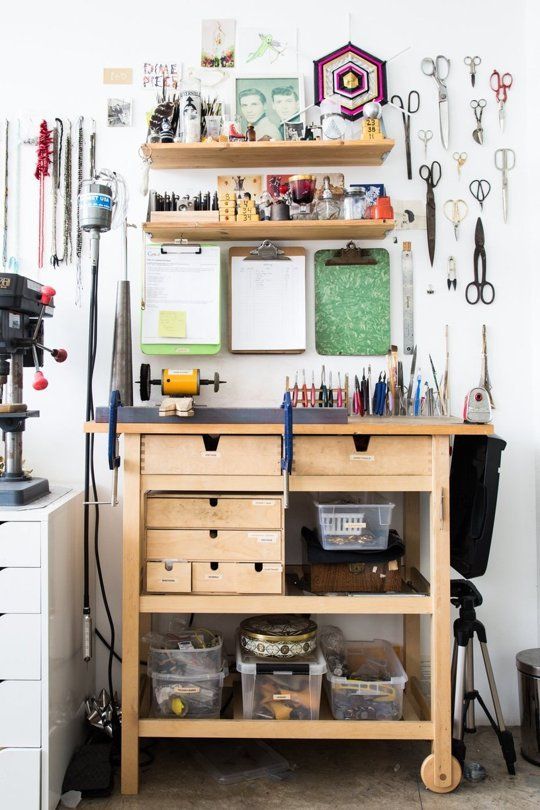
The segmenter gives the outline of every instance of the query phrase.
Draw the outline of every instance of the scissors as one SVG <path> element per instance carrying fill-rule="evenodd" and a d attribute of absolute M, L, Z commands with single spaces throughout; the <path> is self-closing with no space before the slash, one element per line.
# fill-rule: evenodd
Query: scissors
<path fill-rule="evenodd" d="M 470 105 L 474 112 L 476 120 L 476 127 L 472 134 L 474 140 L 481 145 L 483 144 L 483 130 L 482 123 L 483 111 L 487 104 L 486 99 L 482 98 L 480 99 L 471 101 Z"/>
<path fill-rule="evenodd" d="M 419 130 L 418 135 L 419 139 L 424 142 L 424 148 L 425 160 L 427 160 L 427 153 L 428 145 L 429 141 L 433 138 L 433 132 L 430 130 Z"/>
<path fill-rule="evenodd" d="M 481 211 L 483 211 L 483 204 L 491 190 L 491 185 L 489 181 L 485 179 L 477 179 L 470 182 L 469 188 L 471 195 L 477 200 L 480 205 Z"/>
<path fill-rule="evenodd" d="M 513 149 L 505 148 L 501 148 L 496 150 L 494 155 L 496 168 L 502 172 L 502 193 L 503 215 L 504 222 L 507 223 L 508 211 L 508 172 L 514 168 L 516 157 Z"/>
<path fill-rule="evenodd" d="M 481 63 L 482 59 L 478 56 L 470 57 L 472 56 L 468 56 L 464 58 L 464 63 L 469 67 L 470 73 L 471 83 L 473 87 L 475 86 L 476 76 L 476 69 Z"/>
<path fill-rule="evenodd" d="M 495 92 L 495 96 L 499 104 L 499 123 L 501 131 L 504 131 L 506 114 L 506 104 L 508 96 L 508 91 L 511 87 L 513 83 L 513 76 L 508 72 L 501 74 L 495 69 L 490 76 L 490 87 Z"/>
<path fill-rule="evenodd" d="M 495 296 L 495 288 L 491 283 L 486 281 L 486 257 L 484 232 L 481 218 L 479 217 L 476 224 L 475 232 L 474 271 L 474 280 L 466 286 L 465 294 L 466 300 L 469 304 L 473 305 L 481 302 L 487 305 L 493 303 Z M 479 277 L 479 266 L 480 260 L 482 269 L 480 280 Z"/>
<path fill-rule="evenodd" d="M 433 265 L 436 241 L 436 208 L 434 190 L 441 178 L 442 174 L 441 164 L 437 161 L 433 161 L 430 168 L 426 163 L 420 167 L 419 172 L 420 177 L 426 182 L 426 213 L 427 235 L 428 248 L 431 266 Z"/>
<path fill-rule="evenodd" d="M 449 142 L 449 115 L 448 92 L 445 82 L 448 77 L 450 69 L 450 60 L 442 55 L 438 55 L 435 60 L 429 57 L 422 59 L 421 66 L 422 71 L 425 75 L 433 77 L 437 84 L 438 90 L 439 112 L 440 131 L 441 141 L 444 148 L 448 150 Z"/>
<path fill-rule="evenodd" d="M 467 159 L 467 152 L 453 152 L 453 158 L 457 164 L 458 178 L 461 179 L 461 170 Z"/>
<path fill-rule="evenodd" d="M 415 90 L 411 90 L 408 95 L 407 104 L 407 108 L 405 108 L 403 100 L 400 95 L 393 95 L 390 102 L 401 108 L 405 135 L 406 160 L 407 170 L 407 179 L 412 180 L 411 150 L 410 135 L 411 115 L 417 113 L 420 107 L 420 98 L 419 93 Z"/>
<path fill-rule="evenodd" d="M 453 200 L 449 199 L 444 203 L 443 210 L 445 215 L 453 224 L 456 242 L 458 240 L 459 232 L 459 225 L 467 215 L 468 211 L 468 205 L 463 199 Z"/>

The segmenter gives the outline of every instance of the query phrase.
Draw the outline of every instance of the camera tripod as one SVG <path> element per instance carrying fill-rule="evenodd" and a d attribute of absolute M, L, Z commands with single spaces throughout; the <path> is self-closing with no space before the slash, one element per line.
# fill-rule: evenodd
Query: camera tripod
<path fill-rule="evenodd" d="M 463 734 L 476 732 L 475 717 L 475 700 L 479 703 L 498 738 L 509 775 L 515 775 L 516 757 L 513 736 L 505 726 L 488 650 L 486 632 L 484 626 L 476 617 L 475 608 L 481 605 L 483 600 L 481 595 L 473 583 L 467 580 L 451 580 L 451 603 L 459 609 L 459 616 L 454 623 L 454 644 L 452 660 L 453 730 L 452 752 L 463 768 L 465 759 L 466 749 Z M 479 641 L 495 714 L 495 720 L 489 711 L 482 697 L 474 685 L 473 644 L 475 633 Z"/>

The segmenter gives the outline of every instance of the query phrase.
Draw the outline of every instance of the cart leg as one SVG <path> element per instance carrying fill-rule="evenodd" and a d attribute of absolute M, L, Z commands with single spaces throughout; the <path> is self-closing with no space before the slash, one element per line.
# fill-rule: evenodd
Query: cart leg
<path fill-rule="evenodd" d="M 420 570 L 420 492 L 405 492 L 404 497 L 404 517 L 403 534 L 406 551 L 406 569 L 407 575 L 412 567 Z M 404 658 L 403 663 L 409 679 L 409 685 L 412 691 L 416 691 L 419 687 L 421 676 L 420 621 L 420 615 L 404 615 L 403 620 Z"/>
<path fill-rule="evenodd" d="M 140 511 L 140 437 L 136 435 L 125 435 L 124 440 L 123 574 L 122 673 L 122 745 L 121 768 L 121 794 L 137 794 L 139 787 L 138 783 L 139 773 L 139 646 L 140 640 L 139 621 L 140 543 L 141 526 Z"/>
<path fill-rule="evenodd" d="M 421 777 L 426 787 L 435 792 L 444 793 L 452 791 L 459 783 L 461 776 L 461 767 L 452 754 L 451 689 L 451 673 L 450 650 L 451 646 L 450 605 L 449 497 L 449 438 L 444 436 L 432 436 L 432 487 L 430 503 L 430 550 L 431 592 L 433 603 L 433 613 L 431 625 L 431 711 L 434 728 L 433 753 L 425 759 L 421 769 Z"/>

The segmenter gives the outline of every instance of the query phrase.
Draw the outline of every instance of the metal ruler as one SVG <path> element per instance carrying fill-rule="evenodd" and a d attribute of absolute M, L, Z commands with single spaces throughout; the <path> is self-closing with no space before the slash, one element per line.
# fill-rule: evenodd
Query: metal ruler
<path fill-rule="evenodd" d="M 413 290 L 413 260 L 411 246 L 411 242 L 403 242 L 402 261 L 403 312 L 403 348 L 404 354 L 411 355 L 414 349 L 414 313 Z"/>

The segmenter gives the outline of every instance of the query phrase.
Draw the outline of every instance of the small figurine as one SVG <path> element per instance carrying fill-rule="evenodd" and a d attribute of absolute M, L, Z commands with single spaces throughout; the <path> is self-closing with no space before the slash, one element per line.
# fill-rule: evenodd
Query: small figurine
<path fill-rule="evenodd" d="M 256 140 L 256 132 L 254 127 L 253 124 L 248 124 L 246 132 L 246 141 L 251 142 L 255 142 Z"/>

